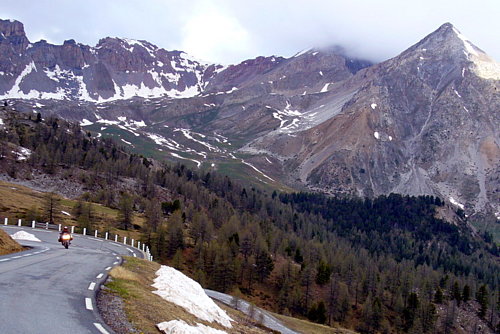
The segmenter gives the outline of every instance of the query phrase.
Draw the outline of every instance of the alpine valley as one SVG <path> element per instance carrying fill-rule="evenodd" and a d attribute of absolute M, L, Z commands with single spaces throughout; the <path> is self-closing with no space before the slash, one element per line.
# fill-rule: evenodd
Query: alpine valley
<path fill-rule="evenodd" d="M 464 37 L 455 27 L 447 23 L 397 56 L 378 64 L 348 57 L 340 47 L 305 50 L 290 58 L 275 56 L 250 59 L 235 65 L 225 66 L 198 61 L 181 51 L 167 51 L 148 42 L 121 38 L 104 38 L 94 47 L 67 40 L 61 45 L 52 45 L 43 40 L 33 43 L 28 40 L 22 22 L 0 19 L 0 99 L 11 109 L 76 121 L 94 137 L 113 137 L 133 151 L 160 159 L 180 161 L 193 167 L 216 169 L 233 177 L 278 187 L 316 191 L 334 195 L 354 195 L 368 198 L 391 193 L 438 196 L 481 222 L 496 225 L 500 216 L 500 65 Z"/>

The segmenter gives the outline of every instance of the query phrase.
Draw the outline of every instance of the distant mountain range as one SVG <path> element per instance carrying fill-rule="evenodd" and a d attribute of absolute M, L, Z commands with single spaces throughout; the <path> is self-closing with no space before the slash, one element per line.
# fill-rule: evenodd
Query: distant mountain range
<path fill-rule="evenodd" d="M 105 37 L 94 48 L 68 40 L 62 45 L 52 45 L 44 41 L 31 43 L 26 36 L 21 22 L 0 19 L 0 97 L 16 110 L 41 112 L 44 117 L 50 114 L 78 122 L 96 136 L 113 136 L 132 149 L 147 154 L 221 170 L 236 177 L 257 179 L 261 182 L 335 194 L 346 194 L 370 197 L 393 192 L 412 195 L 429 194 L 440 196 L 468 214 L 496 224 L 500 218 L 500 65 L 471 43 L 451 24 L 447 23 L 396 57 L 378 64 L 348 57 L 337 47 L 306 50 L 290 58 L 276 57 L 259 57 L 226 67 L 197 61 L 181 51 L 167 51 L 145 41 Z"/>

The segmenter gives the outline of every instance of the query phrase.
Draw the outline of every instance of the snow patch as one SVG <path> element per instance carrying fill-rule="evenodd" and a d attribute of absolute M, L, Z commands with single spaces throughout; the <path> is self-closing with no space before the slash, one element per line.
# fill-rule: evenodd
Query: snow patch
<path fill-rule="evenodd" d="M 461 95 L 456 91 L 458 90 L 454 89 L 454 93 L 460 98 L 461 98 Z"/>
<path fill-rule="evenodd" d="M 320 93 L 326 92 L 328 91 L 328 87 L 330 84 L 331 83 L 326 83 L 321 90 Z"/>
<path fill-rule="evenodd" d="M 114 121 L 102 119 L 101 119 L 96 122 L 98 123 L 106 124 L 111 125 L 115 125 L 120 123 L 118 121 Z M 101 129 L 102 131 L 102 128 Z"/>
<path fill-rule="evenodd" d="M 11 238 L 15 240 L 24 240 L 31 241 L 40 242 L 42 241 L 35 236 L 35 235 L 28 233 L 24 231 L 19 231 L 12 235 L 11 234 Z"/>
<path fill-rule="evenodd" d="M 302 55 L 307 53 L 308 52 L 312 50 L 310 47 L 309 49 L 305 49 L 299 52 L 292 57 L 298 57 Z"/>
<path fill-rule="evenodd" d="M 500 64 L 486 54 L 475 48 L 465 36 L 460 33 L 457 29 L 453 28 L 456 34 L 463 42 L 465 48 L 464 52 L 468 59 L 473 62 L 474 66 L 473 67 L 474 72 L 480 77 L 486 79 L 500 80 Z M 462 77 L 464 73 L 462 70 Z"/>
<path fill-rule="evenodd" d="M 62 214 L 69 216 L 71 216 L 71 214 L 65 211 L 61 211 Z"/>
<path fill-rule="evenodd" d="M 125 139 L 121 138 L 121 141 L 129 145 L 133 146 L 131 142 L 126 141 Z"/>
<path fill-rule="evenodd" d="M 28 159 L 32 153 L 32 151 L 28 149 L 23 147 L 19 147 L 18 150 L 19 151 L 13 151 L 13 153 L 17 155 L 17 161 L 23 161 Z"/>
<path fill-rule="evenodd" d="M 464 210 L 464 206 L 465 205 L 461 204 L 452 197 L 449 197 L 449 199 L 450 203 L 458 207 L 463 210 Z"/>
<path fill-rule="evenodd" d="M 371 107 L 374 111 L 377 106 L 377 104 L 376 103 L 372 103 L 371 106 Z"/>
<path fill-rule="evenodd" d="M 156 277 L 152 286 L 157 289 L 154 293 L 166 300 L 182 307 L 188 312 L 203 320 L 210 322 L 216 322 L 227 328 L 232 328 L 231 322 L 232 320 L 227 313 L 217 306 L 212 299 L 207 296 L 200 284 L 173 268 L 162 265 L 160 269 L 156 272 Z"/>
<path fill-rule="evenodd" d="M 80 122 L 80 126 L 88 126 L 93 124 L 94 123 L 86 119 L 84 119 Z"/>
<path fill-rule="evenodd" d="M 378 131 L 375 131 L 374 134 L 373 134 L 376 139 L 380 139 L 380 135 Z"/>
<path fill-rule="evenodd" d="M 195 162 L 196 163 L 198 168 L 201 166 L 201 162 L 197 160 L 193 159 L 191 159 L 183 157 L 178 154 L 171 152 L 170 153 L 171 155 L 177 158 L 186 160 Z"/>
<path fill-rule="evenodd" d="M 163 322 L 156 325 L 159 330 L 166 334 L 224 334 L 228 332 L 220 330 L 215 329 L 198 323 L 194 326 L 188 324 L 182 320 L 173 320 L 171 321 Z"/>

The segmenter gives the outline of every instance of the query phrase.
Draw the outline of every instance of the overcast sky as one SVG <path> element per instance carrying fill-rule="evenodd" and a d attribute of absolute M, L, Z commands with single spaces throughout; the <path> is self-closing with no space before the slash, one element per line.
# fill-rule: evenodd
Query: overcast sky
<path fill-rule="evenodd" d="M 28 38 L 33 42 L 43 39 L 59 45 L 67 39 L 94 46 L 103 37 L 123 37 L 146 40 L 168 50 L 182 50 L 202 60 L 220 63 L 235 63 L 261 55 L 278 55 L 289 57 L 301 50 L 317 46 L 342 45 L 350 55 L 377 61 L 381 61 L 397 55 L 446 22 L 450 22 L 475 44 L 495 59 L 500 61 L 500 0 L 373 0 L 139 0 L 88 0 L 82 1 L 60 0 L 0 0 L 0 19 L 16 19 L 24 23 Z"/>

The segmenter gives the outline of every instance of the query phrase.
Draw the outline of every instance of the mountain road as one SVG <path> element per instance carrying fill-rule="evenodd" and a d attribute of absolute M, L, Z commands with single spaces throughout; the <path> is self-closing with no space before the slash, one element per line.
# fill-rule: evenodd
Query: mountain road
<path fill-rule="evenodd" d="M 122 255 L 143 257 L 142 252 L 129 246 L 87 236 L 75 235 L 70 247 L 66 250 L 58 241 L 58 232 L 9 226 L 0 226 L 5 231 L 11 235 L 18 231 L 22 230 L 36 236 L 41 242 L 22 240 L 17 241 L 28 249 L 18 253 L 0 256 L 0 333 L 95 333 L 113 333 L 102 320 L 97 311 L 95 300 L 96 290 L 105 279 L 109 270 L 120 263 Z"/>

